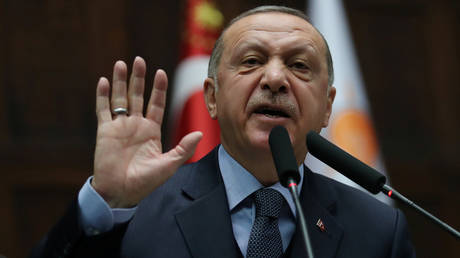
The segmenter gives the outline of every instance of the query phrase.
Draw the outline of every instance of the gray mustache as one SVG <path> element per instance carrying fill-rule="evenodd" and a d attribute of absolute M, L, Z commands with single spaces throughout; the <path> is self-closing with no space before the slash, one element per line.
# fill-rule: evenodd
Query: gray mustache
<path fill-rule="evenodd" d="M 265 105 L 274 105 L 280 108 L 292 116 L 297 114 L 297 106 L 291 101 L 289 99 L 286 95 L 282 95 L 274 94 L 276 95 L 268 94 L 259 94 L 251 97 L 247 105 L 249 109 L 249 110 L 253 110 L 255 107 L 259 107 Z"/>

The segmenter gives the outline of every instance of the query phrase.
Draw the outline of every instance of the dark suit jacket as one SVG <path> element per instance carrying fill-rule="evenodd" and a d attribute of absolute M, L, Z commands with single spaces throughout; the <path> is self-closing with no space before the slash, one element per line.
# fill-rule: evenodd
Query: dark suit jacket
<path fill-rule="evenodd" d="M 86 237 L 78 223 L 78 208 L 76 200 L 61 220 L 33 251 L 31 257 L 190 257 L 242 257 L 233 235 L 225 188 L 220 174 L 217 156 L 217 148 L 199 162 L 183 166 L 177 171 L 175 175 L 141 202 L 131 222 L 119 226 L 110 232 L 98 236 Z M 378 201 L 366 194 L 320 175 L 313 173 L 305 166 L 305 177 L 300 198 L 306 217 L 314 254 L 316 258 L 331 257 L 416 257 L 408 236 L 406 221 L 402 212 Z M 284 257 L 306 257 L 300 232 L 295 233 Z M 319 218 L 325 227 L 323 232 L 316 224 Z"/>

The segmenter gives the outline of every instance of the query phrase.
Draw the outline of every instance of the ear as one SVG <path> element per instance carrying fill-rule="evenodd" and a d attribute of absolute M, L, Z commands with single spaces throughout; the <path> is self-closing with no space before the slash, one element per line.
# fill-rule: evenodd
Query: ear
<path fill-rule="evenodd" d="M 217 119 L 217 114 L 216 93 L 216 85 L 215 81 L 211 78 L 208 77 L 204 82 L 203 88 L 205 101 L 208 112 L 213 120 Z"/>
<path fill-rule="evenodd" d="M 332 86 L 328 87 L 327 104 L 326 110 L 322 126 L 325 127 L 327 127 L 329 123 L 330 116 L 332 112 L 332 107 L 336 94 L 336 88 L 331 85 Z"/>

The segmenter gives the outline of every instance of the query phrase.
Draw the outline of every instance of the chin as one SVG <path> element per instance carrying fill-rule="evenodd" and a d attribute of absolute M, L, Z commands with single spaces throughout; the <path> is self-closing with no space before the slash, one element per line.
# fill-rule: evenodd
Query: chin
<path fill-rule="evenodd" d="M 267 151 L 271 153 L 268 138 L 269 140 L 269 132 L 259 132 L 255 134 L 249 136 L 248 143 L 252 148 L 258 151 Z"/>

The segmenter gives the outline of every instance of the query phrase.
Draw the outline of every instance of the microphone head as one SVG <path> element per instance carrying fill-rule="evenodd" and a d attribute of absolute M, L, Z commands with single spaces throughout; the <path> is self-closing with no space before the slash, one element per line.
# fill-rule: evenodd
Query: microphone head
<path fill-rule="evenodd" d="M 288 187 L 288 179 L 291 178 L 298 184 L 300 180 L 300 175 L 298 171 L 297 163 L 292 146 L 287 130 L 282 126 L 275 126 L 271 131 L 269 137 L 269 143 L 273 158 L 280 182 L 284 187 Z"/>
<path fill-rule="evenodd" d="M 364 163 L 352 156 L 313 131 L 310 131 L 307 135 L 306 143 L 309 152 L 314 156 L 364 188 L 374 194 L 379 193 L 386 181 L 386 177 Z"/>

